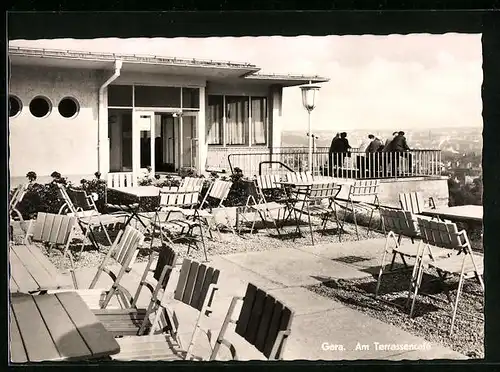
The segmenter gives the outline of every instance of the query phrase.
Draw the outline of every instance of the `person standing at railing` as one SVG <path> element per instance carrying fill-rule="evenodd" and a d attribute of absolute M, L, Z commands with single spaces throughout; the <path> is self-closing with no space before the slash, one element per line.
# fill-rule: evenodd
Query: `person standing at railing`
<path fill-rule="evenodd" d="M 346 157 L 350 157 L 350 154 L 349 149 L 351 149 L 351 147 L 347 138 L 347 133 L 345 132 L 341 132 L 343 133 L 340 133 L 339 159 L 340 168 L 342 169 L 344 166 L 344 160 Z"/>
<path fill-rule="evenodd" d="M 328 174 L 329 176 L 333 176 L 334 172 L 335 167 L 336 168 L 337 164 L 336 160 L 337 156 L 335 154 L 337 153 L 340 146 L 340 133 L 336 133 L 335 137 L 332 139 L 328 154 L 328 168 L 329 172 Z"/>
<path fill-rule="evenodd" d="M 373 178 L 377 177 L 380 165 L 380 152 L 384 146 L 379 138 L 370 133 L 368 136 L 370 142 L 366 148 L 365 152 L 367 157 L 367 164 L 369 173 L 369 177 Z"/>
<path fill-rule="evenodd" d="M 397 136 L 393 139 L 392 143 L 392 147 L 395 154 L 395 160 L 392 168 L 394 176 L 395 175 L 400 162 L 401 157 L 407 157 L 409 162 L 409 169 L 412 170 L 412 159 L 411 154 L 409 154 L 410 149 L 407 143 L 404 131 L 399 131 Z"/>
<path fill-rule="evenodd" d="M 393 142 L 394 138 L 395 139 L 399 132 L 395 131 L 392 138 L 388 138 L 385 143 L 383 150 L 382 148 L 383 155 L 382 153 L 383 165 L 383 177 L 387 177 L 388 175 L 388 170 L 390 165 L 392 165 L 392 168 L 395 169 L 396 165 L 394 157 Z"/>

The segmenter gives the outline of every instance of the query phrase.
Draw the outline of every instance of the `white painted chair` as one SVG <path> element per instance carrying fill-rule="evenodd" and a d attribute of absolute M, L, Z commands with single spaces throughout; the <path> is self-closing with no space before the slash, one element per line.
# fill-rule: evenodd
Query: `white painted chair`
<path fill-rule="evenodd" d="M 107 186 L 112 188 L 113 187 L 132 187 L 137 186 L 137 181 L 134 176 L 132 172 L 118 172 L 116 173 L 108 173 L 107 178 Z"/>

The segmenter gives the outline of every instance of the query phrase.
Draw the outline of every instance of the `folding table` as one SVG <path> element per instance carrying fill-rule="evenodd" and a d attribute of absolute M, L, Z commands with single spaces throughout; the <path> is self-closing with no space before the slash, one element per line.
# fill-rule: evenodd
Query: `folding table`
<path fill-rule="evenodd" d="M 77 293 L 73 292 L 60 292 L 62 293 L 38 295 L 11 294 L 10 303 L 10 362 L 15 363 L 50 361 L 81 360 L 104 358 L 119 353 L 120 349 L 119 345 L 111 333 L 107 331 Z"/>
<path fill-rule="evenodd" d="M 444 207 L 440 207 L 433 209 L 427 209 L 421 212 L 420 214 L 433 217 L 438 217 L 454 221 L 459 221 L 466 222 L 470 221 L 477 222 L 483 222 L 483 207 L 476 205 L 464 205 L 462 206 Z"/>
<path fill-rule="evenodd" d="M 46 291 L 51 289 L 70 288 L 72 287 L 70 283 L 66 283 L 62 274 L 57 269 L 48 259 L 38 247 L 33 244 L 23 244 L 19 245 L 11 245 L 9 250 L 10 272 L 10 292 L 22 292 L 26 293 Z"/>
<path fill-rule="evenodd" d="M 136 186 L 132 187 L 111 187 L 108 189 L 116 191 L 123 194 L 137 198 L 138 200 L 142 197 L 159 197 L 160 193 L 160 188 L 155 186 Z M 149 230 L 144 221 L 142 221 L 141 217 L 138 213 L 139 203 L 134 203 L 132 204 L 108 204 L 108 206 L 112 207 L 127 213 L 130 215 L 125 224 L 124 228 L 130 223 L 133 218 L 140 222 L 143 227 L 147 230 Z"/>

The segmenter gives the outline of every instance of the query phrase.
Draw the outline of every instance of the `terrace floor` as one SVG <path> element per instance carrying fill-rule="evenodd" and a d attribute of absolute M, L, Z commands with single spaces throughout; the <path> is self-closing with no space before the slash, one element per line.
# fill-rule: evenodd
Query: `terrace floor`
<path fill-rule="evenodd" d="M 386 239 L 376 238 L 365 240 L 323 244 L 314 246 L 301 244 L 271 250 L 220 255 L 209 257 L 210 264 L 220 270 L 219 290 L 214 301 L 214 310 L 209 324 L 216 335 L 222 324 L 226 311 L 233 296 L 243 296 L 248 282 L 264 289 L 295 311 L 291 332 L 284 354 L 284 360 L 408 360 L 431 359 L 468 359 L 463 355 L 435 343 L 430 343 L 399 328 L 385 323 L 336 301 L 310 291 L 305 287 L 333 279 L 352 279 L 370 276 L 378 262 L 379 254 Z M 190 313 L 184 309 L 178 313 L 181 336 L 185 344 L 190 337 L 196 314 Z M 131 273 L 125 277 L 122 284 L 130 291 L 134 291 L 144 268 L 145 262 L 136 262 Z M 397 344 L 430 345 L 427 350 L 400 351 L 386 351 L 377 349 L 374 344 Z M 245 343 L 234 339 L 241 360 L 262 359 L 259 353 Z M 97 268 L 79 268 L 77 274 L 80 289 L 88 286 Z M 194 354 L 207 355 L 209 346 L 200 342 Z M 171 293 L 178 274 L 179 265 L 169 282 L 166 294 Z M 97 286 L 108 287 L 111 283 L 109 278 L 102 277 Z M 148 298 L 141 298 L 139 302 L 144 303 Z"/>

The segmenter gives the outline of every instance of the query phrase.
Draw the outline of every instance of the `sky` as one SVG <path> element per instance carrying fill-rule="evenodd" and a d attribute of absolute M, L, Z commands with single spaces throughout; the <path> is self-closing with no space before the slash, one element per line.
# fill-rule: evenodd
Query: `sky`
<path fill-rule="evenodd" d="M 26 46 L 42 48 L 121 53 L 222 60 L 252 63 L 261 68 L 261 73 L 317 75 L 331 79 L 326 83 L 322 83 L 316 107 L 312 114 L 313 128 L 317 130 L 340 130 L 371 129 L 385 131 L 395 128 L 411 132 L 412 128 L 427 129 L 449 127 L 482 127 L 482 103 L 481 99 L 482 67 L 481 34 L 456 34 L 450 33 L 441 35 L 421 34 L 379 36 L 372 35 L 352 36 L 245 37 L 201 38 L 156 38 L 122 39 L 114 38 L 85 40 L 63 39 L 29 41 L 25 40 L 10 41 L 10 46 Z M 287 130 L 301 130 L 307 127 L 307 113 L 302 106 L 300 89 L 296 86 L 284 89 L 283 104 L 283 121 Z"/>

